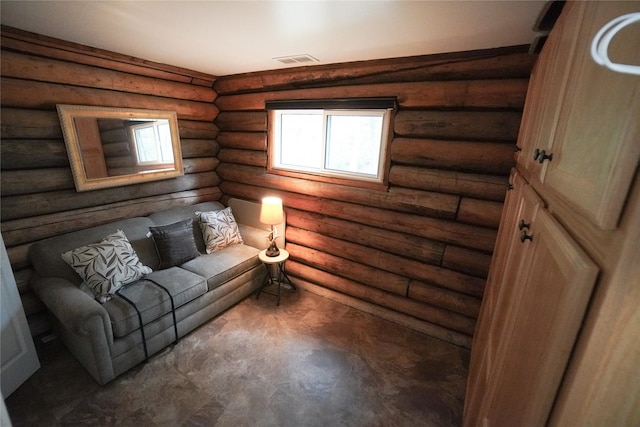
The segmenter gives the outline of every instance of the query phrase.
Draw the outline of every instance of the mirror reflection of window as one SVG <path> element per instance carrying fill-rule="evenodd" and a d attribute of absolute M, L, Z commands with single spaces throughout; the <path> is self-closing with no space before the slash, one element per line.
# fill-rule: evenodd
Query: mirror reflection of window
<path fill-rule="evenodd" d="M 131 128 L 135 145 L 138 164 L 162 164 L 173 163 L 173 154 L 170 129 L 168 121 L 164 120 L 149 122 L 133 126 Z"/>
<path fill-rule="evenodd" d="M 57 108 L 77 192 L 175 178 L 184 175 L 180 145 L 178 122 L 176 113 L 170 111 L 119 108 L 57 104 Z M 103 165 L 102 171 L 95 165 L 90 148 L 95 150 L 95 161 L 100 161 Z"/>

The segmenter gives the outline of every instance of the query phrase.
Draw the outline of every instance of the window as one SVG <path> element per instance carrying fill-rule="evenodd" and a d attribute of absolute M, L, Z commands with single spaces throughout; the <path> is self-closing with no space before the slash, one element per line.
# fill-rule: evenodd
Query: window
<path fill-rule="evenodd" d="M 270 110 L 269 161 L 270 172 L 287 174 L 286 172 L 302 173 L 317 177 L 344 179 L 354 182 L 382 184 L 386 181 L 387 151 L 390 117 L 396 100 L 385 99 L 384 103 L 366 100 L 290 101 L 277 101 L 268 103 L 266 108 Z"/>
<path fill-rule="evenodd" d="M 132 126 L 131 129 L 138 164 L 160 164 L 173 163 L 173 151 L 170 128 L 167 120 L 157 120 Z"/>

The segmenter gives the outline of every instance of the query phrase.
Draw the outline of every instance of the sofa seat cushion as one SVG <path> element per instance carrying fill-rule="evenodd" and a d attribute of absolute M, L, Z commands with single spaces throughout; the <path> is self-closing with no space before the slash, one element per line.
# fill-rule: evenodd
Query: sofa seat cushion
<path fill-rule="evenodd" d="M 210 254 L 202 255 L 181 265 L 180 267 L 206 278 L 208 290 L 212 290 L 223 284 L 229 280 L 261 264 L 258 258 L 260 250 L 253 247 L 242 244 L 235 244 L 216 251 Z"/>
<path fill-rule="evenodd" d="M 169 295 L 161 288 L 147 279 L 151 279 L 166 288 L 173 298 L 176 309 L 202 295 L 207 292 L 207 284 L 204 277 L 178 267 L 171 267 L 167 269 L 155 271 L 147 275 L 143 278 L 120 289 L 118 293 L 104 305 L 112 323 L 113 335 L 118 338 L 122 337 L 140 328 L 138 316 L 135 309 L 126 301 L 117 294 L 122 295 L 133 302 L 141 313 L 142 321 L 145 325 L 171 312 L 171 301 Z"/>

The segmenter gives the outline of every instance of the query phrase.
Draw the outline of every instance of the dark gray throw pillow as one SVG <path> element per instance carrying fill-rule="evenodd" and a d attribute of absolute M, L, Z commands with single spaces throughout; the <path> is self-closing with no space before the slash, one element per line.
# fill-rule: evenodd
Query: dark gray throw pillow
<path fill-rule="evenodd" d="M 199 252 L 196 246 L 193 231 L 193 221 L 192 218 L 165 226 L 150 227 L 150 231 L 160 260 L 160 265 L 157 269 L 164 269 L 181 264 L 198 256 Z"/>

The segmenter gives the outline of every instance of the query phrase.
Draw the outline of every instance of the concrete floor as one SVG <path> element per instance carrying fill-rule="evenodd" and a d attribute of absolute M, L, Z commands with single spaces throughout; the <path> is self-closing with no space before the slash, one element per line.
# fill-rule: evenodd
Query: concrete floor
<path fill-rule="evenodd" d="M 460 426 L 469 356 L 469 351 L 307 292 L 285 290 L 279 308 L 272 296 L 250 297 L 182 339 L 178 344 L 165 350 L 103 387 L 99 386 L 56 340 L 41 357 L 42 368 L 5 401 L 13 426 L 79 426 L 83 425 L 166 426 Z"/>

